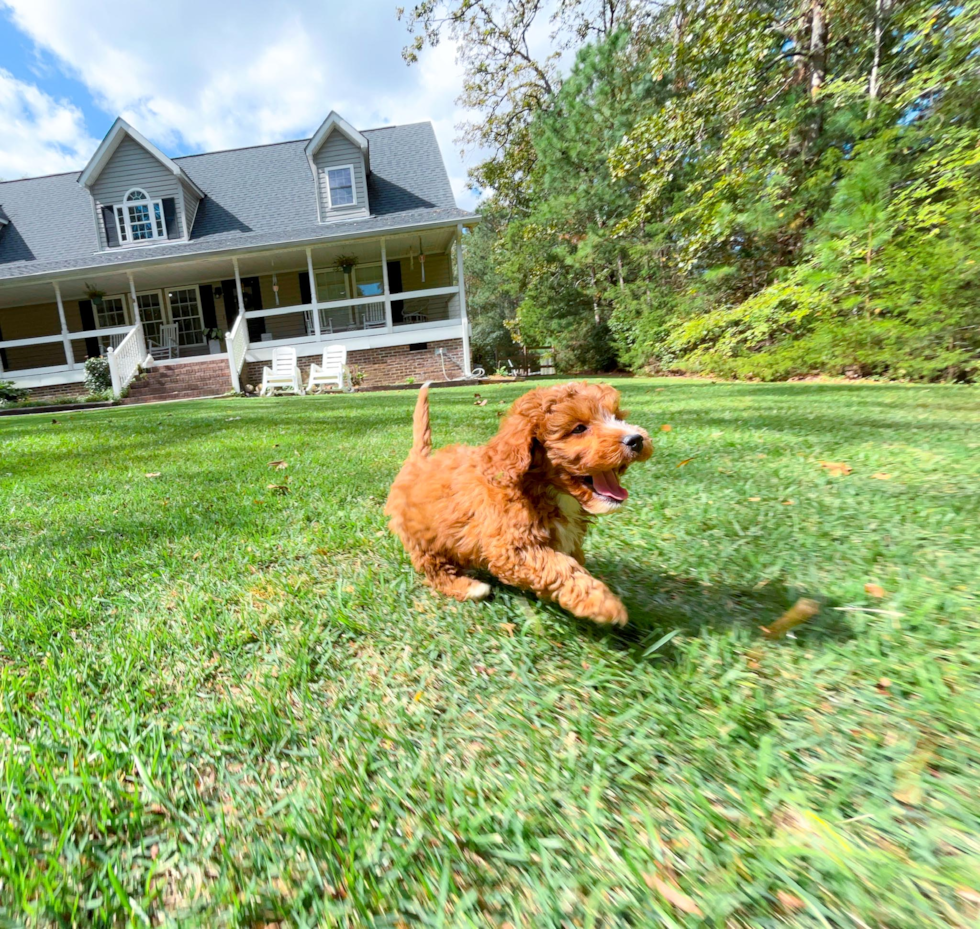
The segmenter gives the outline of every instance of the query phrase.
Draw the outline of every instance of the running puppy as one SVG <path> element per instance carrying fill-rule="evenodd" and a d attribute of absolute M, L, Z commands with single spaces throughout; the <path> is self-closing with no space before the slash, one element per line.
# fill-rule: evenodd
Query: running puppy
<path fill-rule="evenodd" d="M 432 588 L 460 600 L 479 600 L 490 594 L 490 586 L 467 575 L 474 569 L 486 569 L 502 581 L 556 602 L 577 616 L 601 623 L 626 624 L 628 614 L 618 597 L 585 570 L 582 544 L 590 516 L 616 511 L 629 495 L 618 479 L 633 462 L 649 459 L 653 449 L 647 432 L 625 422 L 617 391 L 609 386 L 580 382 L 533 390 L 515 401 L 495 437 L 482 447 L 452 445 L 432 454 L 427 385 L 422 386 L 415 409 L 413 447 L 390 491 L 385 511 L 415 566 Z"/>

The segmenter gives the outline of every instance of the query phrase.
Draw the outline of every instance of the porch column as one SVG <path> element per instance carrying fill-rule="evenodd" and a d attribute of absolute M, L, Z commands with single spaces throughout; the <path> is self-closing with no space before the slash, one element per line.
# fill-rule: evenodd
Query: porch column
<path fill-rule="evenodd" d="M 462 249 L 462 224 L 458 224 L 455 238 L 456 244 L 457 272 L 462 333 L 464 372 L 468 377 L 471 370 L 471 359 L 469 335 L 469 328 L 466 303 L 464 272 Z"/>
<path fill-rule="evenodd" d="M 246 344 L 248 344 L 247 329 L 247 322 L 244 318 L 245 311 L 242 286 L 238 261 L 237 256 L 232 258 L 234 268 L 239 314 L 242 318 L 242 325 L 246 326 Z"/>
<path fill-rule="evenodd" d="M 380 239 L 381 257 L 381 263 L 383 279 L 383 289 L 385 310 L 386 326 L 386 331 L 390 334 L 393 330 L 393 322 L 389 283 L 386 256 L 386 240 L 384 236 Z"/>
<path fill-rule="evenodd" d="M 132 272 L 127 272 L 127 277 L 129 282 L 132 311 L 134 326 L 138 329 L 139 350 L 140 358 L 145 359 L 147 354 L 141 317 L 139 311 L 136 289 Z"/>
<path fill-rule="evenodd" d="M 312 257 L 312 249 L 307 246 L 306 251 L 310 290 L 313 306 L 312 314 L 315 337 L 318 342 L 321 340 L 321 330 L 320 313 L 318 305 L 319 301 L 316 286 Z"/>
<path fill-rule="evenodd" d="M 55 291 L 56 299 L 67 366 L 71 370 L 75 368 L 73 350 L 69 330 L 67 324 L 60 287 L 57 282 L 53 282 L 53 286 Z"/>

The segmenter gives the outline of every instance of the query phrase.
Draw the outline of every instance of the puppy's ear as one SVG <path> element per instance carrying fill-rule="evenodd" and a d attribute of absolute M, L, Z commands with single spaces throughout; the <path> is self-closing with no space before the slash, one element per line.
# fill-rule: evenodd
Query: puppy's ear
<path fill-rule="evenodd" d="M 492 481 L 516 484 L 531 467 L 534 441 L 539 437 L 544 415 L 539 391 L 532 391 L 517 400 L 501 424 L 497 435 L 487 443 L 487 473 Z"/>

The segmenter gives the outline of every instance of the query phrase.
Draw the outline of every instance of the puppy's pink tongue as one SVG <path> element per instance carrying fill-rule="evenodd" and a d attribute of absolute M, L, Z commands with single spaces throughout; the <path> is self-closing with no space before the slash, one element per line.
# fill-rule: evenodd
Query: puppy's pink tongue
<path fill-rule="evenodd" d="M 625 501 L 628 496 L 628 492 L 619 482 L 617 475 L 613 472 L 601 472 L 593 475 L 593 485 L 596 490 L 603 495 L 611 498 L 620 502 Z"/>

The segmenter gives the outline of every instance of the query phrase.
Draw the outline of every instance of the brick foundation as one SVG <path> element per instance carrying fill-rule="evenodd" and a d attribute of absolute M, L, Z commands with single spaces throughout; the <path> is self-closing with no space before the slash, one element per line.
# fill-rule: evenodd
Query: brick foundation
<path fill-rule="evenodd" d="M 27 388 L 28 400 L 45 400 L 60 401 L 87 396 L 89 392 L 82 381 L 76 383 L 60 384 L 31 388 Z M 3 375 L 0 375 L 0 380 L 3 380 Z"/>
<path fill-rule="evenodd" d="M 426 350 L 410 351 L 407 345 L 348 351 L 347 366 L 360 372 L 364 375 L 361 387 L 376 387 L 404 384 L 410 376 L 418 383 L 428 380 L 445 381 L 441 359 L 435 355 L 435 349 L 442 348 L 458 361 L 462 362 L 462 339 L 455 339 L 429 343 Z M 263 368 L 269 366 L 269 362 L 249 362 L 244 367 L 241 378 L 243 386 L 249 384 L 258 389 L 261 385 Z M 322 352 L 315 355 L 298 357 L 298 361 L 304 384 L 307 380 L 311 363 L 322 360 Z M 459 377 L 462 373 L 457 364 L 446 358 L 446 372 L 450 378 Z"/>

